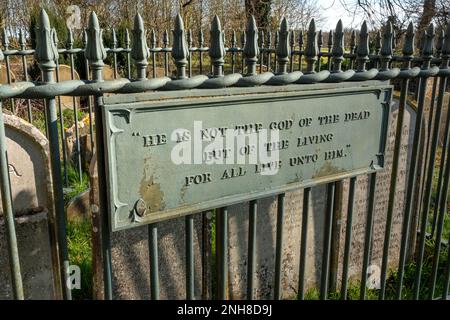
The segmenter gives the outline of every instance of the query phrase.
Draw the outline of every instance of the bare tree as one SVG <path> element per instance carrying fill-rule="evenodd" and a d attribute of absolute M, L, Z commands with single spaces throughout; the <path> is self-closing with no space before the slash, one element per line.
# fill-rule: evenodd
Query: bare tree
<path fill-rule="evenodd" d="M 287 18 L 292 28 L 306 30 L 310 20 L 314 18 L 316 25 L 320 26 L 326 20 L 323 14 L 322 14 L 319 6 L 315 0 L 274 0 L 272 7 L 272 28 L 277 28 L 283 16 Z"/>

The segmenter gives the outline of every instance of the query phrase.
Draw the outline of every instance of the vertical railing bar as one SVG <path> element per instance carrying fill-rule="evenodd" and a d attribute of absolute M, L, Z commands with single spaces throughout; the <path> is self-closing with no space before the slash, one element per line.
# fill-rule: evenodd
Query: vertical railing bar
<path fill-rule="evenodd" d="M 414 193 L 416 178 L 418 163 L 419 143 L 420 145 L 422 126 L 424 101 L 425 97 L 426 81 L 420 81 L 419 94 L 418 111 L 417 109 L 416 122 L 414 132 L 413 143 L 412 156 L 408 181 L 405 212 L 403 220 L 402 236 L 399 261 L 398 274 L 397 299 L 401 299 L 402 290 L 403 284 L 404 270 L 408 245 L 411 217 L 412 204 Z"/>
<path fill-rule="evenodd" d="M 436 210 L 435 211 L 437 218 L 437 224 L 435 244 L 433 258 L 432 271 L 430 279 L 430 290 L 429 299 L 433 299 L 435 290 L 439 260 L 439 257 L 441 248 L 441 244 L 447 201 L 446 196 L 442 197 L 442 194 L 439 192 L 443 189 L 446 195 L 447 194 L 448 186 L 449 173 L 448 173 L 450 166 L 450 152 L 447 151 L 448 145 L 450 145 L 449 141 L 450 131 L 450 114 L 448 112 L 444 132 L 448 132 L 445 136 L 442 151 L 440 165 L 440 174 L 439 178 L 438 185 L 440 189 L 437 194 L 435 205 Z M 439 213 L 437 216 L 437 208 L 439 208 Z M 450 103 L 449 101 L 448 107 L 450 107 Z M 446 173 L 444 174 L 443 173 L 445 169 Z M 444 175 L 447 177 L 444 179 Z"/>
<path fill-rule="evenodd" d="M 11 84 L 12 81 L 10 72 L 11 72 L 9 55 L 6 55 L 5 53 L 5 62 L 7 74 L 7 83 L 10 84 Z M 11 106 L 11 110 L 14 115 L 16 114 L 15 103 L 15 99 L 13 98 L 10 99 Z M 5 51 L 9 49 L 9 48 L 5 43 Z M 7 36 L 4 30 L 4 37 L 8 37 Z"/>
<path fill-rule="evenodd" d="M 404 119 L 404 114 L 406 103 L 409 80 L 410 79 L 406 78 L 402 79 L 397 118 L 393 156 L 389 190 L 390 190 L 388 201 L 388 207 L 386 219 L 383 247 L 382 264 L 381 266 L 380 283 L 379 299 L 383 301 L 385 297 L 387 270 L 389 257 L 389 251 L 394 208 L 395 204 L 395 192 L 397 184 L 397 179 L 400 155 L 402 140 L 402 135 Z"/>
<path fill-rule="evenodd" d="M 249 207 L 249 219 L 248 252 L 248 258 L 247 279 L 247 300 L 253 300 L 254 284 L 254 279 L 256 263 L 256 240 L 257 202 L 256 200 L 251 200 Z"/>
<path fill-rule="evenodd" d="M 281 274 L 282 264 L 283 242 L 283 226 L 285 209 L 284 206 L 285 194 L 283 193 L 278 195 L 277 200 L 277 213 L 276 236 L 275 269 L 275 274 L 274 295 L 274 299 L 277 300 L 281 299 Z"/>
<path fill-rule="evenodd" d="M 450 275 L 450 245 L 448 245 L 447 264 L 447 268 L 445 274 L 445 279 L 443 285 L 442 296 L 442 300 L 446 300 L 450 298 L 449 295 Z M 448 164 L 447 167 L 447 178 L 448 178 L 450 173 L 449 172 L 450 170 L 448 170 L 450 166 Z M 450 155 L 450 142 L 449 144 L 448 152 Z M 447 184 L 447 191 L 448 189 L 448 182 Z"/>
<path fill-rule="evenodd" d="M 126 29 L 125 40 L 125 45 L 127 61 L 127 78 L 130 79 L 131 79 L 131 53 L 129 43 L 130 45 L 130 40 L 129 33 L 128 29 Z"/>
<path fill-rule="evenodd" d="M 23 288 L 20 264 L 17 240 L 14 217 L 13 203 L 9 173 L 8 158 L 6 147 L 6 138 L 3 115 L 2 102 L 0 99 L 0 188 L 5 225 L 9 258 L 9 262 L 11 270 L 11 276 L 13 291 L 13 295 L 14 299 L 23 300 L 24 298 Z"/>
<path fill-rule="evenodd" d="M 159 278 L 159 274 L 158 251 L 158 241 L 157 224 L 150 224 L 148 227 L 149 248 L 150 268 L 151 300 L 160 300 Z"/>
<path fill-rule="evenodd" d="M 77 101 L 75 96 L 73 96 L 72 99 L 74 116 L 75 128 L 75 137 L 76 141 L 75 145 L 76 149 L 76 155 L 77 163 L 78 175 L 81 183 L 83 177 L 82 163 L 81 156 L 80 137 L 78 125 L 79 120 L 78 118 L 78 114 Z M 74 59 L 73 53 L 70 52 L 69 55 L 70 60 L 71 80 L 75 80 Z"/>
<path fill-rule="evenodd" d="M 68 284 L 69 278 L 69 264 L 67 243 L 66 230 L 66 226 L 67 220 L 64 206 L 63 185 L 61 171 L 61 162 L 59 144 L 58 121 L 56 107 L 56 98 L 45 98 L 48 118 L 47 121 L 52 178 L 55 206 L 56 218 L 58 229 L 58 245 L 61 262 L 61 271 L 63 290 L 63 298 L 71 300 L 71 288 Z M 55 45 L 55 37 L 56 31 L 51 29 L 49 20 L 45 10 L 41 10 L 39 21 L 38 42 L 38 46 L 35 53 L 42 75 L 43 82 L 48 83 L 54 83 L 55 81 L 53 73 L 56 68 L 56 61 L 58 57 L 57 49 Z"/>
<path fill-rule="evenodd" d="M 363 263 L 362 268 L 360 288 L 360 300 L 365 300 L 366 296 L 367 271 L 370 261 L 372 240 L 374 216 L 375 202 L 376 180 L 377 176 L 376 171 L 370 175 L 369 200 L 368 205 L 368 209 L 366 221 L 366 225 L 364 245 Z"/>
<path fill-rule="evenodd" d="M 64 184 L 67 188 L 68 184 L 68 176 L 67 157 L 67 153 L 65 141 L 66 141 L 65 135 L 64 120 L 62 108 L 61 97 L 58 97 L 58 108 L 60 119 L 60 131 L 61 139 L 62 143 L 61 144 L 63 156 L 64 176 Z M 60 82 L 59 75 L 59 62 L 60 61 L 56 60 L 56 68 L 55 72 L 56 78 L 56 82 Z"/>
<path fill-rule="evenodd" d="M 90 142 L 93 149 L 94 149 L 94 130 L 93 117 L 92 102 L 92 98 L 91 96 L 87 96 L 88 109 L 89 115 L 89 122 Z M 84 49 L 83 51 L 84 53 L 86 49 L 87 37 L 86 30 L 87 29 L 83 28 L 82 39 Z M 87 58 L 86 57 L 84 58 L 85 66 L 86 80 L 89 80 L 89 63 Z"/>
<path fill-rule="evenodd" d="M 320 294 L 320 300 L 327 300 L 328 288 L 329 269 L 330 261 L 331 238 L 332 236 L 332 226 L 334 206 L 335 187 L 335 183 L 334 182 L 327 184 L 327 200 L 325 220 L 324 235 L 323 251 L 321 275 Z"/>
<path fill-rule="evenodd" d="M 245 64 L 244 65 L 245 57 L 244 50 L 246 43 L 246 32 L 244 29 L 241 33 L 241 39 L 240 37 L 242 51 L 241 52 L 241 73 L 244 74 Z"/>
<path fill-rule="evenodd" d="M 28 76 L 27 63 L 26 56 L 24 55 L 22 55 L 22 64 L 24 72 L 24 80 L 27 81 L 28 81 Z M 28 119 L 31 124 L 33 123 L 33 120 L 31 103 L 30 99 L 27 99 L 27 103 Z M 26 48 L 25 45 L 22 49 L 23 50 L 27 49 Z"/>
<path fill-rule="evenodd" d="M 212 261 L 211 262 L 212 250 L 212 219 L 210 218 L 213 214 L 212 211 L 206 211 L 202 213 L 202 274 L 202 299 L 205 300 L 211 297 L 211 269 L 210 269 Z"/>
<path fill-rule="evenodd" d="M 186 237 L 185 241 L 186 247 L 186 300 L 194 300 L 194 253 L 193 255 L 194 247 L 193 241 L 194 227 L 194 215 L 188 215 L 185 219 Z"/>
<path fill-rule="evenodd" d="M 301 242 L 300 252 L 299 271 L 299 277 L 298 294 L 300 300 L 304 300 L 305 296 L 305 273 L 306 267 L 307 247 L 308 225 L 309 206 L 310 200 L 311 188 L 305 188 L 303 191 L 303 205 L 302 209 Z"/>
<path fill-rule="evenodd" d="M 439 82 L 439 92 L 438 101 L 436 107 L 436 111 L 432 137 L 429 136 L 428 140 L 432 139 L 430 147 L 429 160 L 427 169 L 426 180 L 423 203 L 420 229 L 419 250 L 417 260 L 417 265 L 414 286 L 414 299 L 419 299 L 421 277 L 422 273 L 422 264 L 424 256 L 426 234 L 426 230 L 428 219 L 428 214 L 430 206 L 435 164 L 435 159 L 438 145 L 439 133 L 444 94 L 447 83 L 446 77 L 442 77 Z"/>
<path fill-rule="evenodd" d="M 400 300 L 402 297 L 403 282 L 405 263 L 408 247 L 412 208 L 415 196 L 415 187 L 417 178 L 419 158 L 419 153 L 421 146 L 421 139 L 422 133 L 425 97 L 428 77 L 426 75 L 419 78 L 418 99 L 415 128 L 413 142 L 413 146 L 410 164 L 407 189 L 405 211 L 403 221 L 401 244 L 398 271 L 398 282 L 396 298 Z M 422 59 L 422 70 L 429 70 L 433 51 L 434 27 L 431 23 L 426 32 L 425 30 L 423 33 L 422 50 L 421 49 Z"/>
<path fill-rule="evenodd" d="M 409 78 L 406 77 L 401 80 L 401 88 L 397 118 L 394 147 L 390 180 L 388 203 L 388 208 L 386 218 L 385 230 L 383 246 L 382 260 L 380 280 L 380 288 L 378 297 L 381 301 L 385 298 L 387 270 L 389 259 L 389 253 L 393 215 L 395 205 L 395 201 L 399 162 L 402 143 L 402 137 L 404 118 L 405 107 L 408 94 Z M 402 71 L 406 71 L 410 70 L 414 51 L 414 27 L 412 23 L 410 23 L 405 36 L 404 45 L 402 49 L 403 61 Z M 376 47 L 377 54 L 379 54 L 381 50 L 381 34 L 377 32 Z"/>
<path fill-rule="evenodd" d="M 105 156 L 104 126 L 102 114 L 103 99 L 101 94 L 94 97 L 94 115 L 96 123 L 96 140 L 95 151 L 97 155 L 98 184 L 99 188 L 99 208 L 102 224 L 101 233 L 103 266 L 104 298 L 111 301 L 113 297 L 112 288 L 112 271 L 111 248 L 111 229 L 109 218 L 108 204 L 106 180 Z M 97 82 L 103 82 L 103 69 L 104 65 L 103 61 L 106 57 L 106 51 L 104 48 L 101 36 L 101 31 L 96 13 L 92 12 L 89 18 L 89 26 L 87 30 L 87 38 L 85 56 L 89 63 L 92 73 L 92 81 Z"/>
<path fill-rule="evenodd" d="M 350 256 L 351 244 L 352 232 L 353 212 L 355 191 L 356 177 L 352 177 L 350 180 L 349 189 L 349 193 L 347 213 L 346 232 L 344 249 L 343 264 L 342 283 L 340 295 L 341 300 L 346 300 L 347 298 L 348 276 Z"/>
<path fill-rule="evenodd" d="M 228 211 L 227 207 L 219 209 L 218 220 L 218 226 L 217 241 L 218 249 L 216 253 L 218 258 L 218 294 L 217 296 L 219 300 L 225 300 L 227 297 L 227 287 L 228 265 Z"/>

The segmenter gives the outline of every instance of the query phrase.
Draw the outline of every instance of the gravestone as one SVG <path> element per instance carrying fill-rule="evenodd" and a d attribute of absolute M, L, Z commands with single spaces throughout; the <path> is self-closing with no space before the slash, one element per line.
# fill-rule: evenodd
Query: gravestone
<path fill-rule="evenodd" d="M 0 84 L 8 84 L 8 79 L 7 75 L 6 66 L 2 65 L 0 65 Z M 10 80 L 11 82 L 15 82 L 16 81 L 16 77 L 14 73 L 11 70 L 9 71 L 10 75 Z"/>
<path fill-rule="evenodd" d="M 114 80 L 114 69 L 109 65 L 105 64 L 103 68 L 103 79 L 106 80 Z M 119 75 L 118 76 L 119 78 Z"/>
<path fill-rule="evenodd" d="M 113 299 L 150 299 L 150 273 L 148 241 L 148 226 L 142 226 L 137 228 L 119 231 L 111 234 L 112 269 L 113 283 Z M 185 218 L 180 218 L 157 223 L 158 230 L 159 274 L 160 299 L 185 299 L 186 295 L 185 278 Z M 101 229 L 98 211 L 98 180 L 96 158 L 94 154 L 90 170 L 91 186 L 90 205 L 93 222 L 93 272 L 94 298 L 101 298 L 103 294 L 103 287 L 102 264 L 100 249 L 100 239 Z M 200 300 L 202 292 L 202 222 L 201 215 L 195 215 L 194 222 L 194 264 L 195 298 Z"/>
<path fill-rule="evenodd" d="M 390 185 L 396 128 L 398 117 L 398 100 L 394 99 L 394 104 L 391 115 L 390 124 L 390 130 L 385 161 L 387 168 L 377 174 L 374 214 L 373 235 L 371 246 L 371 258 L 369 262 L 370 274 L 373 274 L 373 288 L 379 288 L 379 278 L 381 269 L 388 204 L 390 193 Z M 398 264 L 402 233 L 403 217 L 405 206 L 407 187 L 413 142 L 414 130 L 416 118 L 415 109 L 408 104 L 405 109 L 402 132 L 402 136 L 393 214 L 389 252 L 388 269 L 395 269 Z M 356 182 L 353 212 L 352 235 L 349 269 L 349 282 L 361 279 L 364 249 L 364 240 L 366 228 L 366 220 L 368 208 L 369 182 L 370 178 L 366 175 L 358 177 Z M 334 251 L 337 263 L 334 282 L 336 286 L 340 288 L 342 277 L 342 267 L 344 256 L 344 250 L 348 203 L 349 181 L 345 180 L 343 187 L 342 210 L 337 218 Z M 417 221 L 414 215 L 416 206 L 412 205 L 412 231 Z"/>
<path fill-rule="evenodd" d="M 58 99 L 60 99 L 63 110 L 66 109 L 73 109 L 74 104 L 74 100 L 78 108 L 80 107 L 80 97 L 63 96 L 59 96 Z M 72 80 L 71 75 L 71 67 L 67 65 L 59 65 L 59 82 L 65 81 Z M 80 80 L 80 76 L 76 70 L 74 70 L 74 80 Z M 56 82 L 56 71 L 54 71 L 54 78 Z"/>
<path fill-rule="evenodd" d="M 272 298 L 274 281 L 277 209 L 277 198 L 258 200 L 256 266 L 254 299 Z M 282 299 L 294 299 L 298 293 L 299 264 L 303 199 L 303 190 L 286 193 L 282 262 Z M 229 207 L 229 299 L 245 299 L 247 282 L 248 218 L 249 207 L 247 203 Z M 327 199 L 326 186 L 312 187 L 308 220 L 307 252 L 305 272 L 305 288 L 319 287 L 320 283 L 326 203 Z M 404 120 L 398 179 L 391 237 L 389 267 L 395 267 L 398 263 L 398 255 L 401 238 L 402 216 L 405 203 L 406 187 L 415 120 L 415 111 L 407 105 Z M 394 99 L 395 104 L 391 114 L 388 143 L 386 153 L 386 168 L 377 174 L 377 188 L 372 247 L 372 257 L 370 265 L 381 267 L 381 262 L 390 180 L 398 106 L 398 100 Z M 352 245 L 348 277 L 360 279 L 364 245 L 365 219 L 367 214 L 368 196 L 368 174 L 357 178 L 355 201 L 354 205 Z M 340 286 L 344 248 L 349 179 L 346 179 L 335 209 L 334 225 L 337 226 L 332 243 L 332 258 L 336 259 L 337 264 L 331 266 L 330 274 L 335 276 L 329 280 L 332 286 Z"/>
<path fill-rule="evenodd" d="M 16 219 L 16 229 L 25 297 L 29 299 L 53 299 L 59 297 L 60 293 L 56 283 L 59 271 L 58 267 L 55 243 L 55 229 L 53 209 L 53 195 L 49 159 L 48 140 L 39 130 L 20 118 L 10 115 L 4 115 L 7 147 L 9 160 L 9 170 L 11 182 L 12 196 Z M 10 274 L 4 226 L 3 210 L 0 205 L 0 299 L 11 299 L 11 291 Z"/>

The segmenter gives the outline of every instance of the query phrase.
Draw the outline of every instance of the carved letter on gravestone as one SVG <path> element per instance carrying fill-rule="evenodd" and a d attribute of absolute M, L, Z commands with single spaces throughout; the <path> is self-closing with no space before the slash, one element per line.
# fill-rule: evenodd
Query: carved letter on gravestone
<path fill-rule="evenodd" d="M 4 115 L 7 147 L 13 203 L 16 217 L 16 226 L 22 275 L 24 282 L 25 299 L 52 299 L 60 297 L 60 289 L 57 285 L 57 281 L 59 272 L 56 247 L 54 242 L 55 236 L 53 206 L 53 195 L 49 159 L 48 141 L 40 131 L 25 121 L 15 116 L 9 115 Z M 12 299 L 11 292 L 10 273 L 2 209 L 0 205 L 0 299 Z"/>
<path fill-rule="evenodd" d="M 256 266 L 254 299 L 271 298 L 273 293 L 275 262 L 275 251 L 277 204 L 276 197 L 258 201 Z M 286 193 L 282 269 L 282 299 L 290 299 L 296 297 L 297 293 L 301 231 L 301 223 L 303 190 Z M 247 274 L 248 204 L 247 203 L 229 207 L 229 285 L 230 299 L 246 299 Z M 312 187 L 308 222 L 307 255 L 305 278 L 306 288 L 317 287 L 320 283 L 326 198 L 326 186 Z M 415 110 L 408 105 L 405 112 L 396 196 L 396 204 L 394 209 L 389 256 L 389 266 L 393 269 L 398 263 L 398 255 L 401 238 L 402 217 L 406 191 L 410 153 L 415 123 Z M 381 263 L 389 190 L 398 106 L 398 100 L 394 100 L 390 123 L 390 135 L 388 139 L 385 170 L 378 172 L 372 248 L 372 259 L 370 265 L 381 267 Z M 358 177 L 355 199 L 349 275 L 350 279 L 360 279 L 364 245 L 365 219 L 367 214 L 368 194 L 368 175 Z M 338 206 L 342 211 L 336 215 L 338 229 L 335 236 L 332 254 L 337 255 L 337 268 L 330 273 L 337 277 L 329 282 L 340 286 L 342 274 L 342 267 L 345 238 L 345 229 L 348 194 L 348 178 L 344 183 L 344 189 Z"/>

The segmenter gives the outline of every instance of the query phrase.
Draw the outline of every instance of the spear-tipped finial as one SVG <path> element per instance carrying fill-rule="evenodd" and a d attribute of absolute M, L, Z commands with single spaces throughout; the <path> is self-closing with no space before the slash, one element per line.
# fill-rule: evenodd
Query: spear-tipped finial
<path fill-rule="evenodd" d="M 261 48 L 265 47 L 264 46 L 264 30 L 260 30 L 259 33 L 258 41 L 260 49 Z"/>
<path fill-rule="evenodd" d="M 232 48 L 235 48 L 237 43 L 237 38 L 235 30 L 233 30 L 231 36 L 231 38 L 230 43 Z"/>
<path fill-rule="evenodd" d="M 301 30 L 299 31 L 298 40 L 299 50 L 302 50 L 304 42 L 303 35 L 303 30 Z"/>
<path fill-rule="evenodd" d="M 152 29 L 150 35 L 150 46 L 151 48 L 155 48 L 156 46 L 156 34 L 154 29 Z"/>
<path fill-rule="evenodd" d="M 82 35 L 82 43 L 84 48 L 86 48 L 87 40 L 87 33 L 86 28 L 83 28 Z"/>
<path fill-rule="evenodd" d="M 344 38 L 343 25 L 341 20 L 339 20 L 336 26 L 336 28 L 334 32 L 334 41 L 332 50 L 333 72 L 341 72 L 341 66 L 342 62 L 344 59 L 343 55 L 344 53 Z"/>
<path fill-rule="evenodd" d="M 317 60 L 317 55 L 319 51 L 318 46 L 318 41 L 316 29 L 315 21 L 316 20 L 312 19 L 309 25 L 309 27 L 307 33 L 307 40 L 305 52 L 305 58 L 307 62 L 307 73 L 313 73 L 314 71 L 314 64 Z"/>
<path fill-rule="evenodd" d="M 246 34 L 246 41 L 243 52 L 246 60 L 247 68 L 247 75 L 256 75 L 256 70 L 257 56 L 259 55 L 258 38 L 258 31 L 255 18 L 252 14 L 249 20 L 247 25 Z"/>
<path fill-rule="evenodd" d="M 436 47 L 436 55 L 439 56 L 442 50 L 443 45 L 444 41 L 444 36 L 445 36 L 443 28 L 442 30 L 441 28 L 438 34 L 438 38 L 435 45 Z"/>
<path fill-rule="evenodd" d="M 350 43 L 350 52 L 353 54 L 355 52 L 356 44 L 356 30 L 352 30 L 351 34 Z"/>
<path fill-rule="evenodd" d="M 133 41 L 131 51 L 131 56 L 135 63 L 137 71 L 137 79 L 142 80 L 146 78 L 146 68 L 148 64 L 149 52 L 146 40 L 147 36 L 147 33 L 144 27 L 144 23 L 142 17 L 137 13 L 134 18 L 134 27 L 132 31 L 133 35 Z"/>
<path fill-rule="evenodd" d="M 117 43 L 118 43 L 115 29 L 113 27 L 112 32 L 112 46 L 115 50 L 117 47 Z"/>
<path fill-rule="evenodd" d="M 333 46 L 334 40 L 333 30 L 330 30 L 329 33 L 328 39 L 327 46 L 329 49 L 330 51 Z"/>
<path fill-rule="evenodd" d="M 169 46 L 169 34 L 167 30 L 164 30 L 163 35 L 163 40 L 162 38 L 163 45 L 165 48 Z"/>
<path fill-rule="evenodd" d="M 366 21 L 364 21 L 361 27 L 361 29 L 359 35 L 359 43 L 357 49 L 357 51 L 358 71 L 364 71 L 366 70 L 365 66 L 366 64 L 369 60 L 369 37 L 367 25 Z"/>
<path fill-rule="evenodd" d="M 192 29 L 189 29 L 187 35 L 187 42 L 188 48 L 191 48 L 192 46 L 193 41 L 192 36 Z"/>
<path fill-rule="evenodd" d="M 58 57 L 58 52 L 56 47 L 54 43 L 54 35 L 55 31 L 50 27 L 49 17 L 43 8 L 40 13 L 39 22 L 39 26 L 37 32 L 37 44 L 35 52 L 35 56 L 40 68 L 44 75 L 44 81 L 53 81 L 53 71 L 56 66 L 55 62 Z"/>
<path fill-rule="evenodd" d="M 130 36 L 128 28 L 126 28 L 125 31 L 125 36 L 124 43 L 126 48 L 129 48 L 130 46 Z"/>
<path fill-rule="evenodd" d="M 174 58 L 177 69 L 177 78 L 182 79 L 186 78 L 186 66 L 188 62 L 187 59 L 189 56 L 189 49 L 186 41 L 185 34 L 184 24 L 182 18 L 180 14 L 178 14 L 175 19 L 175 24 L 173 32 L 173 40 L 172 57 Z"/>
<path fill-rule="evenodd" d="M 10 44 L 8 34 L 6 28 L 3 28 L 2 33 L 3 33 L 2 36 L 2 43 L 4 47 L 6 50 L 9 49 L 9 42 Z"/>
<path fill-rule="evenodd" d="M 104 65 L 103 60 L 106 59 L 107 55 L 105 48 L 104 48 L 102 36 L 103 36 L 103 30 L 100 28 L 98 19 L 96 13 L 92 12 L 89 17 L 88 27 L 87 32 L 87 41 L 85 53 L 85 56 L 88 61 L 93 71 L 93 80 L 101 81 L 103 79 L 102 74 L 102 70 Z"/>
<path fill-rule="evenodd" d="M 290 40 L 289 38 L 290 43 L 289 43 L 292 51 L 293 49 L 294 51 L 295 44 L 295 40 L 296 34 L 295 30 L 291 30 L 290 33 Z"/>
<path fill-rule="evenodd" d="M 317 42 L 319 50 L 320 50 L 321 46 L 322 48 L 323 42 L 323 35 L 322 30 L 319 30 L 318 34 L 318 38 Z"/>
<path fill-rule="evenodd" d="M 414 30 L 414 26 L 412 22 L 410 22 L 406 31 L 404 44 L 402 49 L 402 53 L 404 57 L 407 61 L 411 61 L 414 51 L 414 41 L 415 37 Z"/>
<path fill-rule="evenodd" d="M 378 56 L 380 53 L 380 52 L 382 45 L 382 41 L 381 32 L 380 30 L 376 33 L 375 44 L 375 52 Z"/>
<path fill-rule="evenodd" d="M 72 28 L 68 28 L 67 30 L 68 32 L 67 43 L 67 47 L 68 49 L 72 49 L 73 48 L 74 40 Z"/>
<path fill-rule="evenodd" d="M 444 41 L 442 49 L 442 58 L 449 59 L 450 57 L 450 22 L 449 22 L 446 27 L 445 35 L 444 37 Z"/>
<path fill-rule="evenodd" d="M 287 20 L 284 16 L 280 23 L 279 34 L 279 42 L 276 48 L 276 52 L 278 61 L 278 73 L 283 74 L 287 74 L 287 65 L 289 61 L 290 50 L 289 43 L 289 33 Z"/>
<path fill-rule="evenodd" d="M 240 42 L 241 40 L 241 47 L 244 48 L 246 43 L 246 33 L 244 29 L 241 33 Z"/>
<path fill-rule="evenodd" d="M 433 24 L 431 22 L 426 31 L 424 41 L 422 44 L 422 55 L 424 59 L 429 60 L 431 59 L 434 52 L 434 48 L 435 28 Z"/>
<path fill-rule="evenodd" d="M 24 30 L 22 29 L 20 29 L 19 40 L 19 42 L 21 50 L 24 50 L 26 46 L 25 36 L 24 34 Z"/>
<path fill-rule="evenodd" d="M 213 66 L 213 76 L 218 77 L 223 75 L 223 70 L 225 51 L 223 36 L 224 33 L 221 28 L 221 24 L 218 16 L 216 14 L 212 21 L 210 33 L 210 47 L 209 54 L 211 58 Z"/>
<path fill-rule="evenodd" d="M 59 41 L 56 30 L 55 28 L 52 28 L 53 40 L 53 42 L 56 48 L 58 48 Z M 57 61 L 59 57 L 59 56 L 57 54 L 56 59 Z"/>
<path fill-rule="evenodd" d="M 204 44 L 204 36 L 203 29 L 200 28 L 199 32 L 198 33 L 198 43 L 200 48 L 202 48 Z"/>
<path fill-rule="evenodd" d="M 392 23 L 389 21 L 385 27 L 384 30 L 382 37 L 382 45 L 380 53 L 381 54 L 380 61 L 381 62 L 380 69 L 383 70 L 387 70 L 389 65 L 390 60 L 392 59 L 393 49 L 392 50 L 393 28 Z"/>

